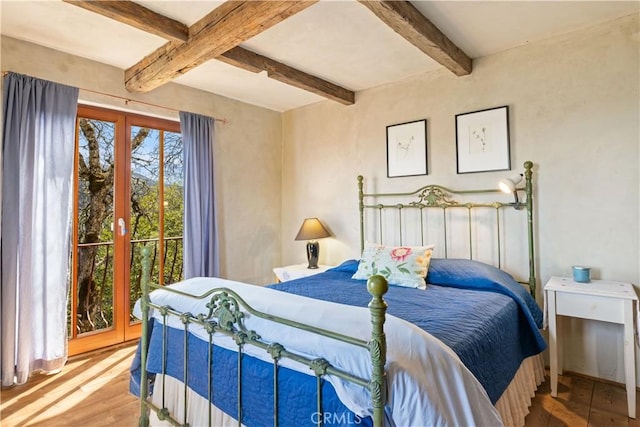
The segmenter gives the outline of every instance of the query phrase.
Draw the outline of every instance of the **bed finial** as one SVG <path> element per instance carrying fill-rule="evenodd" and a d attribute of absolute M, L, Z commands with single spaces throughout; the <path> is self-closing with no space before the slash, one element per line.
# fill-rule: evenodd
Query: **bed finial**
<path fill-rule="evenodd" d="M 384 407 L 387 401 L 386 390 L 386 374 L 385 370 L 386 358 L 386 337 L 384 331 L 385 314 L 387 308 L 387 304 L 382 297 L 388 290 L 388 283 L 386 279 L 379 275 L 374 275 L 369 278 L 367 282 L 367 288 L 369 292 L 373 297 L 368 306 L 371 313 L 372 330 L 369 348 L 372 364 L 372 373 L 369 387 L 373 406 L 374 427 L 382 426 L 384 419 Z"/>
<path fill-rule="evenodd" d="M 382 300 L 382 296 L 388 291 L 388 282 L 383 276 L 379 275 L 374 275 L 369 278 L 367 282 L 367 288 L 369 292 L 374 298 L 377 301 L 381 299 L 386 308 L 386 303 Z"/>

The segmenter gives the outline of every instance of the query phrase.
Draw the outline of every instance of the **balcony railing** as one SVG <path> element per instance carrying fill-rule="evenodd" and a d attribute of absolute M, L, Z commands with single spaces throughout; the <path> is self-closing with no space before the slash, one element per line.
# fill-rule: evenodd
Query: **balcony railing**
<path fill-rule="evenodd" d="M 152 251 L 152 263 L 151 278 L 156 277 L 158 282 L 164 285 L 174 283 L 182 279 L 183 266 L 182 257 L 183 249 L 182 245 L 183 241 L 183 236 L 177 237 L 165 237 L 163 240 L 163 245 L 162 264 L 164 272 L 161 279 L 157 273 L 160 266 L 158 255 L 160 249 L 159 238 L 131 240 L 131 246 L 130 259 L 131 283 L 134 278 L 133 272 L 136 271 L 135 280 L 139 285 L 141 278 L 141 248 L 153 244 Z"/>
<path fill-rule="evenodd" d="M 78 263 L 78 276 L 77 293 L 72 304 L 75 304 L 76 320 L 75 325 L 71 324 L 72 312 L 70 303 L 68 313 L 69 337 L 74 326 L 76 335 L 107 329 L 113 325 L 113 285 L 114 281 L 113 268 L 113 242 L 94 243 L 78 244 L 78 253 L 76 258 Z M 133 310 L 134 304 L 141 294 L 141 249 L 145 246 L 152 250 L 152 267 L 151 276 L 158 283 L 166 285 L 182 280 L 183 272 L 183 236 L 163 238 L 162 246 L 159 238 L 132 240 L 129 261 L 129 313 Z M 130 313 L 130 319 L 133 323 L 136 319 Z"/>

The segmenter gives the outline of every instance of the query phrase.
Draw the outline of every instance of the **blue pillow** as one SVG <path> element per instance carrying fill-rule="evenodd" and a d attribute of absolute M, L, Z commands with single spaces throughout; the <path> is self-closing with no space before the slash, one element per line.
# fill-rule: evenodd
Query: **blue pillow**
<path fill-rule="evenodd" d="M 527 290 L 509 274 L 491 265 L 476 261 L 465 259 L 437 259 L 433 258 L 427 276 L 427 283 L 439 285 L 469 289 L 481 289 L 501 293 L 512 297 L 524 308 L 528 311 L 538 328 L 542 327 L 543 314 L 537 303 Z"/>
<path fill-rule="evenodd" d="M 350 273 L 352 274 L 356 272 L 359 264 L 359 260 L 351 259 L 352 260 L 347 260 L 345 261 L 341 264 L 335 267 L 329 269 L 328 271 L 333 271 Z"/>

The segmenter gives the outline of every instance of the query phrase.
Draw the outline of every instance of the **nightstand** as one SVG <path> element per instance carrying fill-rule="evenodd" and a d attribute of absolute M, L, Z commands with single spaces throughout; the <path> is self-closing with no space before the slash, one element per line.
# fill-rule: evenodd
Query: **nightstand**
<path fill-rule="evenodd" d="M 625 376 L 629 418 L 636 418 L 636 383 L 635 360 L 634 321 L 634 307 L 637 303 L 638 299 L 632 284 L 620 282 L 600 280 L 593 280 L 588 283 L 576 283 L 571 278 L 551 277 L 544 288 L 548 311 L 551 390 L 551 395 L 557 398 L 557 391 L 558 373 L 562 374 L 562 358 L 558 359 L 558 353 L 562 354 L 562 342 L 557 325 L 557 316 L 566 316 L 614 323 L 622 325 L 624 330 L 623 337 Z"/>
<path fill-rule="evenodd" d="M 334 266 L 323 265 L 319 265 L 317 269 L 309 269 L 306 263 L 273 268 L 273 271 L 275 275 L 279 282 L 297 279 L 310 276 L 324 272 Z"/>

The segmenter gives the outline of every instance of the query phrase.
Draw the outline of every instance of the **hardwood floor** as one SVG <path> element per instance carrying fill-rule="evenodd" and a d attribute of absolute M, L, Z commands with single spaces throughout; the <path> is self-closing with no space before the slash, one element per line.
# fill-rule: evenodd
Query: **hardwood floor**
<path fill-rule="evenodd" d="M 129 366 L 136 346 L 127 346 L 71 360 L 62 372 L 56 375 L 36 375 L 27 384 L 2 390 L 0 394 L 0 424 L 4 427 L 40 426 L 55 427 L 98 426 L 136 427 L 139 410 L 138 401 L 128 393 Z M 615 385 L 573 375 L 560 376 L 559 395 L 555 399 L 551 397 L 548 380 L 540 386 L 526 419 L 525 427 L 553 427 L 557 426 L 584 427 L 626 426 L 631 427 L 640 427 L 640 420 L 627 418 L 626 395 L 623 385 Z M 640 402 L 640 393 L 636 394 Z"/>
<path fill-rule="evenodd" d="M 136 426 L 139 409 L 138 399 L 128 393 L 129 379 L 129 369 L 136 347 L 131 345 L 99 353 L 72 359 L 58 375 L 34 375 L 27 384 L 0 391 L 0 418 L 2 427 L 36 426 L 59 427 L 109 426 L 116 427 Z"/>
<path fill-rule="evenodd" d="M 607 383 L 579 376 L 569 374 L 559 377 L 558 392 L 557 399 L 550 396 L 550 384 L 548 374 L 545 382 L 540 386 L 530 408 L 530 412 L 525 419 L 525 427 L 549 427 L 553 426 L 588 427 L 621 426 L 640 427 L 640 420 L 628 418 L 626 391 L 623 385 Z M 640 393 L 636 391 L 636 413 L 640 416 Z"/>

